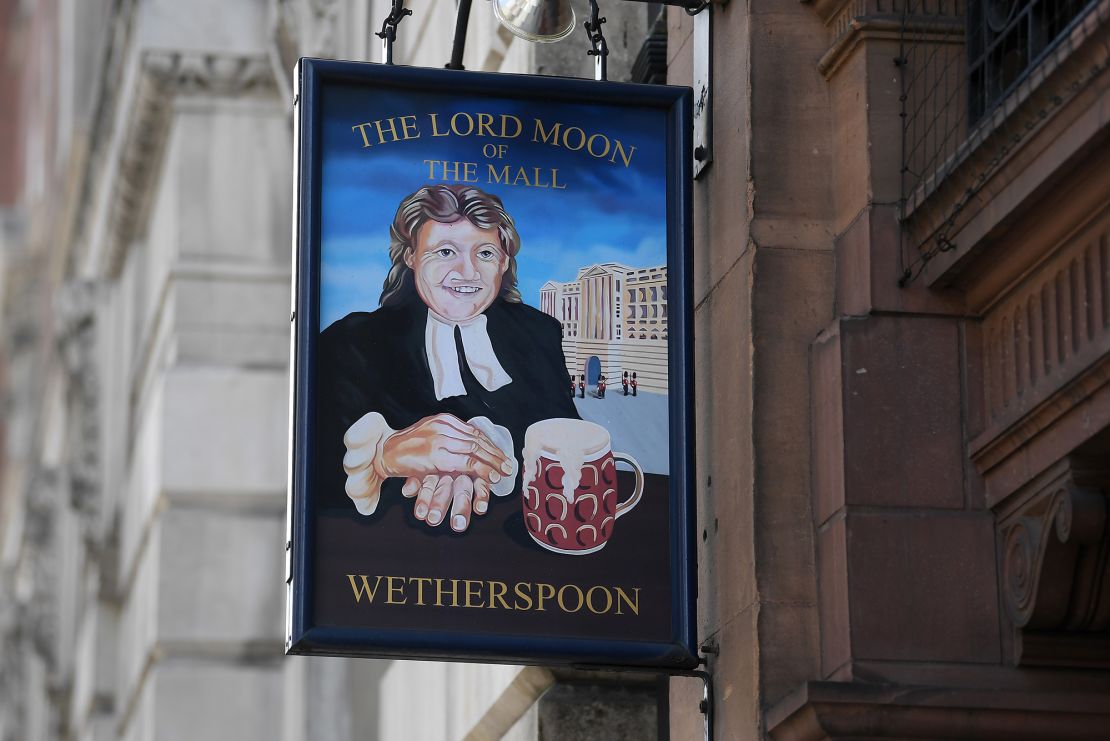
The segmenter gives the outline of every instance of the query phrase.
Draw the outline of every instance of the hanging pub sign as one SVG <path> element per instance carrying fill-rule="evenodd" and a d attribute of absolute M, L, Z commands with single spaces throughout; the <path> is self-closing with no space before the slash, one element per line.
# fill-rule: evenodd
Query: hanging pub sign
<path fill-rule="evenodd" d="M 289 653 L 673 668 L 696 666 L 690 270 L 691 91 L 681 88 L 302 59 L 296 74 L 296 190 L 288 643 Z"/>

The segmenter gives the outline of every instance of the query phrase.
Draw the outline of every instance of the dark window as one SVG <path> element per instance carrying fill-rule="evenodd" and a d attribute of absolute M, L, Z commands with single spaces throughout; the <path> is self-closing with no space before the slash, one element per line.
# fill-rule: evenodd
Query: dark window
<path fill-rule="evenodd" d="M 631 72 L 631 81 L 641 83 L 665 84 L 667 73 L 667 38 L 665 5 L 657 3 L 650 3 L 646 6 L 648 34 L 633 64 Z"/>
<path fill-rule="evenodd" d="M 1053 48 L 1088 4 L 1088 0 L 969 0 L 967 25 L 968 81 L 969 122 L 973 125 L 1010 92 L 1017 82 Z"/>

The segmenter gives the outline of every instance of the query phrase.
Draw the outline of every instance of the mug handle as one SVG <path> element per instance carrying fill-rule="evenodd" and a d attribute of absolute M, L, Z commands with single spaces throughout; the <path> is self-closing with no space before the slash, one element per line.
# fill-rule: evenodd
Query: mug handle
<path fill-rule="evenodd" d="M 634 491 L 631 497 L 626 501 L 617 504 L 614 520 L 618 518 L 630 511 L 637 505 L 641 498 L 644 486 L 644 475 L 641 467 L 635 459 L 626 453 L 613 452 L 612 454 L 615 461 L 621 461 L 626 463 L 632 467 L 635 477 Z"/>

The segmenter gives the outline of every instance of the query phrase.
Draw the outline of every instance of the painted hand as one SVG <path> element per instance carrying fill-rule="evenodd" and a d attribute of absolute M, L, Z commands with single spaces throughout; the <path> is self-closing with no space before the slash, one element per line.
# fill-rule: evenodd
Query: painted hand
<path fill-rule="evenodd" d="M 480 478 L 494 485 L 504 477 L 514 472 L 514 462 L 480 430 L 450 414 L 438 414 L 424 419 L 409 427 L 394 433 L 383 441 L 379 471 L 387 477 L 424 477 L 431 474 L 465 474 L 473 479 Z"/>
<path fill-rule="evenodd" d="M 414 512 L 416 518 L 436 527 L 445 520 L 445 515 L 450 507 L 450 528 L 457 532 L 463 532 L 468 528 L 472 514 L 483 515 L 489 507 L 490 486 L 486 479 L 466 475 L 430 474 L 423 477 L 409 477 L 402 487 L 403 495 L 410 498 L 416 497 Z"/>
<path fill-rule="evenodd" d="M 382 483 L 393 476 L 406 478 L 401 491 L 408 498 L 416 497 L 414 512 L 417 518 L 435 527 L 446 520 L 449 511 L 451 528 L 459 533 L 466 530 L 473 514 L 483 515 L 488 509 L 490 494 L 506 495 L 511 491 L 516 473 L 516 462 L 511 456 L 511 439 L 506 431 L 482 416 L 465 423 L 448 413 L 432 416 L 400 431 L 392 431 L 377 412 L 366 415 L 348 429 L 344 441 L 347 451 L 342 464 L 347 475 L 346 492 L 362 515 L 373 514 L 379 502 Z"/>

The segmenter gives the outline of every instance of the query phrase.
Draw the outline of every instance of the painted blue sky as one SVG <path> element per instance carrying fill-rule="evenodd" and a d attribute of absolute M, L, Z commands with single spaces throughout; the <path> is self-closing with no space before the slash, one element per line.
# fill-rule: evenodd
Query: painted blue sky
<path fill-rule="evenodd" d="M 665 215 L 665 114 L 661 111 L 633 111 L 617 106 L 569 105 L 496 98 L 468 99 L 393 90 L 375 91 L 333 87 L 324 92 L 321 329 L 352 311 L 375 310 L 388 266 L 388 227 L 401 200 L 425 184 L 445 181 L 430 178 L 424 159 L 477 162 L 480 188 L 499 196 L 516 222 L 523 243 L 518 259 L 520 290 L 526 302 L 537 306 L 541 285 L 548 280 L 572 280 L 581 266 L 614 260 L 635 267 L 664 264 L 666 258 Z M 599 133 L 621 141 L 626 151 L 636 146 L 629 166 L 576 151 L 532 141 L 533 120 L 579 127 L 588 135 Z M 524 124 L 524 131 L 518 138 L 502 139 L 476 135 L 432 137 L 430 113 L 437 113 L 441 132 L 454 112 L 516 115 Z M 557 169 L 566 189 L 556 190 L 486 182 L 486 162 L 499 166 Z M 365 148 L 355 125 L 402 115 L 415 115 L 421 138 L 379 144 L 370 127 L 371 147 Z M 487 159 L 482 152 L 483 144 L 508 145 L 504 159 Z"/>

